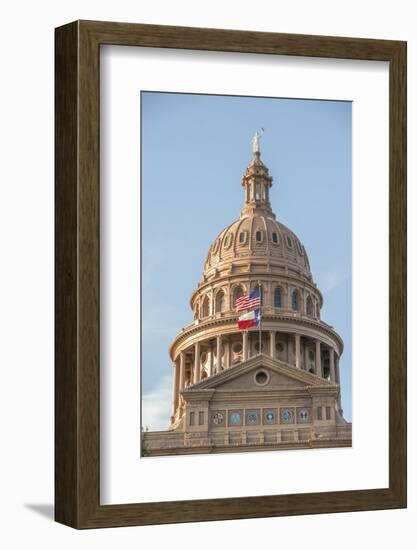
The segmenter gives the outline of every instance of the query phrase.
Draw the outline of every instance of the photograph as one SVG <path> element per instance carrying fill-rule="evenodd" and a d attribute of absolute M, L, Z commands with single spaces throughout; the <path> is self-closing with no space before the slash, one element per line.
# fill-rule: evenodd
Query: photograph
<path fill-rule="evenodd" d="M 140 92 L 141 171 L 140 175 L 141 217 L 141 327 L 140 374 L 141 384 L 140 457 L 198 454 L 295 450 L 352 446 L 352 101 L 175 93 L 148 90 Z"/>
<path fill-rule="evenodd" d="M 253 549 L 270 542 L 310 550 L 355 550 L 370 541 L 380 550 L 411 549 L 416 538 L 417 382 L 417 285 L 417 154 L 417 120 L 417 11 L 414 3 L 333 2 L 203 1 L 104 2 L 89 0 L 41 4 L 25 0 L 3 3 L 1 117 L 4 142 L 1 170 L 2 275 L 0 364 L 2 368 L 2 522 L 0 549 L 127 550 L 150 547 L 174 550 Z"/>

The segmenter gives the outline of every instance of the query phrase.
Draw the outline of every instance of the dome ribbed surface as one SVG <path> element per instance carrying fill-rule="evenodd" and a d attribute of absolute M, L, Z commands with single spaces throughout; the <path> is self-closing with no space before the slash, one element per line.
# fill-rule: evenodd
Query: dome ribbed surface
<path fill-rule="evenodd" d="M 209 249 L 204 266 L 204 277 L 208 278 L 213 269 L 221 270 L 223 266 L 238 263 L 242 260 L 264 260 L 273 271 L 275 266 L 280 272 L 285 264 L 303 274 L 309 279 L 311 279 L 310 265 L 306 250 L 296 235 L 287 227 L 272 217 L 255 211 L 253 213 L 244 215 L 229 226 L 221 231 Z"/>

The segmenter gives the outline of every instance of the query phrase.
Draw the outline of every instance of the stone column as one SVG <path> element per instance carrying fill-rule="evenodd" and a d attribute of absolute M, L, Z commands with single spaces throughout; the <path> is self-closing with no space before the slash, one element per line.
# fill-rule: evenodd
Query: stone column
<path fill-rule="evenodd" d="M 322 377 L 321 358 L 321 345 L 319 340 L 316 340 L 315 345 L 315 371 L 316 375 Z"/>
<path fill-rule="evenodd" d="M 220 372 L 221 370 L 221 357 L 222 343 L 222 339 L 221 335 L 218 335 L 217 337 L 216 348 L 217 362 L 216 366 L 217 368 L 217 372 Z"/>
<path fill-rule="evenodd" d="M 339 392 L 337 400 L 338 408 L 339 411 L 341 415 L 343 415 L 343 411 L 341 401 L 340 379 L 340 371 L 339 362 L 340 358 L 336 353 L 335 358 L 335 370 L 336 382 L 339 386 Z"/>
<path fill-rule="evenodd" d="M 214 353 L 213 344 L 211 341 L 210 346 L 210 357 L 209 372 L 209 376 L 212 376 L 214 373 Z"/>
<path fill-rule="evenodd" d="M 200 380 L 200 344 L 201 343 L 197 342 L 194 347 L 195 356 L 194 361 L 194 368 L 193 379 L 194 383 L 198 383 Z"/>
<path fill-rule="evenodd" d="M 231 346 L 231 342 L 230 338 L 228 339 L 226 350 L 226 368 L 230 368 L 231 364 L 231 357 L 232 353 Z"/>
<path fill-rule="evenodd" d="M 308 348 L 307 341 L 308 340 L 304 339 L 304 370 L 307 371 L 308 371 Z"/>
<path fill-rule="evenodd" d="M 185 354 L 183 350 L 180 354 L 180 367 L 179 386 L 179 390 L 181 391 L 185 386 Z"/>
<path fill-rule="evenodd" d="M 247 331 L 243 331 L 242 334 L 242 339 L 243 357 L 243 361 L 247 360 L 248 356 L 248 333 Z"/>
<path fill-rule="evenodd" d="M 173 374 L 173 387 L 172 404 L 173 408 L 172 411 L 172 415 L 173 413 L 174 415 L 178 405 L 178 400 L 179 378 L 179 369 L 176 360 L 173 364 L 174 373 Z"/>
<path fill-rule="evenodd" d="M 335 382 L 335 367 L 334 354 L 334 350 L 333 348 L 329 348 L 329 353 L 330 373 L 330 380 L 333 382 Z"/>
<path fill-rule="evenodd" d="M 286 337 L 287 337 L 286 341 L 287 345 L 287 360 L 288 364 L 293 365 L 294 365 L 294 361 L 293 346 L 292 338 L 290 334 L 287 334 Z"/>
<path fill-rule="evenodd" d="M 275 331 L 270 331 L 270 354 L 271 358 L 275 359 Z"/>
<path fill-rule="evenodd" d="M 301 347 L 300 343 L 301 339 L 299 334 L 295 334 L 295 364 L 296 368 L 301 368 Z"/>
<path fill-rule="evenodd" d="M 340 385 L 340 373 L 339 362 L 339 358 L 337 354 L 335 354 L 335 379 L 336 383 Z"/>

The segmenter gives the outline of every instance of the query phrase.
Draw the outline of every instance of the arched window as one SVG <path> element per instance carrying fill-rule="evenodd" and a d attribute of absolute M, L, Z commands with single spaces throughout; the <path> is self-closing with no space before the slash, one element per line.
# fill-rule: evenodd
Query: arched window
<path fill-rule="evenodd" d="M 278 234 L 275 232 L 273 232 L 272 235 L 272 240 L 274 244 L 278 244 Z"/>
<path fill-rule="evenodd" d="M 216 301 L 215 305 L 216 309 L 216 313 L 222 312 L 225 311 L 226 305 L 226 299 L 225 294 L 223 290 L 221 290 L 217 293 L 216 297 Z"/>
<path fill-rule="evenodd" d="M 244 295 L 244 292 L 242 287 L 241 286 L 237 286 L 234 290 L 233 295 L 233 308 L 237 307 L 235 306 L 236 300 Z"/>
<path fill-rule="evenodd" d="M 299 310 L 299 295 L 297 290 L 294 290 L 292 294 L 292 309 L 295 310 Z"/>
<path fill-rule="evenodd" d="M 256 233 L 256 242 L 262 242 L 262 236 L 263 238 L 262 231 L 258 230 L 257 230 Z"/>
<path fill-rule="evenodd" d="M 280 288 L 278 287 L 276 287 L 274 291 L 274 307 L 279 308 L 283 307 L 282 306 L 282 293 Z"/>
<path fill-rule="evenodd" d="M 312 316 L 313 316 L 313 304 L 312 300 L 310 296 L 308 296 L 306 303 L 306 311 L 307 315 Z"/>
<path fill-rule="evenodd" d="M 203 300 L 203 302 L 201 308 L 201 317 L 204 318 L 209 316 L 209 299 L 207 295 L 206 295 Z"/>

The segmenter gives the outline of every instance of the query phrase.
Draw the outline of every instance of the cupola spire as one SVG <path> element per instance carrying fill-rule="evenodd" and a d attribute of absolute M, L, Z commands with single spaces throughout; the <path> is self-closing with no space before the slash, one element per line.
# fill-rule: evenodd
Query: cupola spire
<path fill-rule="evenodd" d="M 260 140 L 264 133 L 264 127 L 257 131 L 252 139 L 252 147 L 253 157 L 242 179 L 242 185 L 244 188 L 244 196 L 245 202 L 241 215 L 246 215 L 257 210 L 263 210 L 270 215 L 275 216 L 272 211 L 269 199 L 269 190 L 272 185 L 272 178 L 269 174 L 269 171 L 260 158 Z"/>

